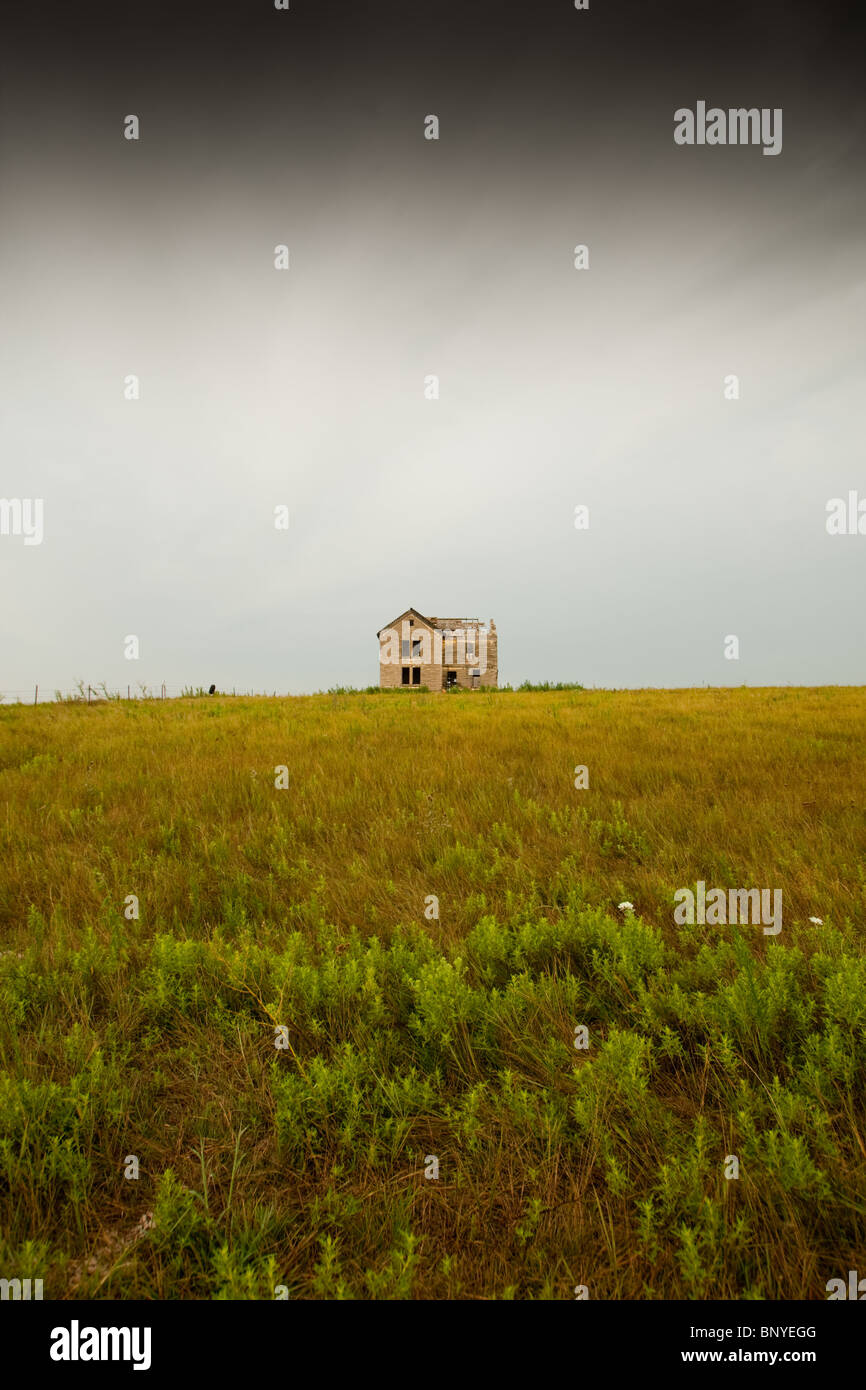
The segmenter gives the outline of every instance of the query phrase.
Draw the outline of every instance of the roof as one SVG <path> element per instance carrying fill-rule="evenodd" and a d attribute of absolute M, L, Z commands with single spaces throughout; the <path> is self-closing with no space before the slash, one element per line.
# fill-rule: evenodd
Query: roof
<path fill-rule="evenodd" d="M 376 633 L 378 638 L 385 629 L 393 627 L 405 617 L 412 614 L 430 628 L 435 630 L 446 631 L 466 625 L 480 625 L 480 618 L 448 618 L 426 617 L 412 606 L 392 620 Z"/>
<path fill-rule="evenodd" d="M 379 637 L 382 631 L 387 628 L 395 626 L 400 620 L 409 614 L 413 614 L 429 627 L 436 628 L 436 620 L 427 618 L 416 609 L 411 606 L 388 623 L 383 626 L 376 635 Z"/>

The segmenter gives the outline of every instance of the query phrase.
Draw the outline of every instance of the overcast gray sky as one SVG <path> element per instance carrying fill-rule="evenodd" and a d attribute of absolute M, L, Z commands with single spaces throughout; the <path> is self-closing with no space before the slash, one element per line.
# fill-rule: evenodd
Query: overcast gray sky
<path fill-rule="evenodd" d="M 267 9 L 197 7 L 180 30 L 169 6 L 139 6 L 133 30 L 89 7 L 18 9 L 0 57 L 0 497 L 45 499 L 43 544 L 0 535 L 0 689 L 47 691 L 83 680 L 301 692 L 377 681 L 377 630 L 405 609 L 497 619 L 501 681 L 574 679 L 598 686 L 864 683 L 863 601 L 866 536 L 828 536 L 825 503 L 856 488 L 864 499 L 864 101 L 849 65 L 851 38 L 827 10 L 777 4 L 726 7 L 722 35 L 694 5 L 504 8 L 486 3 L 413 14 L 392 3 Z M 697 102 L 784 109 L 784 150 L 675 146 L 673 111 Z M 123 139 L 125 114 L 141 117 L 140 141 Z M 141 400 L 124 401 L 124 377 L 140 376 Z M 273 269 L 275 244 L 289 244 L 290 270 Z M 739 375 L 740 400 L 724 400 L 724 377 Z M 589 270 L 573 268 L 575 244 L 589 245 Z M 427 114 L 440 117 L 440 140 L 423 139 Z M 290 507 L 289 531 L 274 529 L 275 505 Z M 740 661 L 723 658 L 726 635 L 739 636 Z M 589 530 L 574 530 L 575 505 L 590 507 Z M 123 659 L 126 635 L 139 636 L 140 660 Z M 440 400 L 424 399 L 426 375 L 440 377 Z"/>

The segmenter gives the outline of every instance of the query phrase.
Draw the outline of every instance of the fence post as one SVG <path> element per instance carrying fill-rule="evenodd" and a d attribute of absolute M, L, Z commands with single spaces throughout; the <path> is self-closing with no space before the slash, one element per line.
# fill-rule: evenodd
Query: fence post
<path fill-rule="evenodd" d="M 34 705 L 38 704 L 38 683 L 35 688 Z"/>
<path fill-rule="evenodd" d="M 91 695 L 91 688 L 89 684 L 88 685 L 88 705 L 90 705 L 91 701 L 90 697 Z"/>

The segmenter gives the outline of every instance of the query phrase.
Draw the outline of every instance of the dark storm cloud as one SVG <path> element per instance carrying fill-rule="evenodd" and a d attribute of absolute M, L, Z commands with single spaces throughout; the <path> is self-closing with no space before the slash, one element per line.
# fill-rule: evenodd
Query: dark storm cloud
<path fill-rule="evenodd" d="M 278 14 L 267 4 L 33 5 L 5 6 L 0 61 L 0 257 L 3 496 L 45 498 L 45 542 L 36 548 L 0 537 L 0 577 L 18 596 L 4 615 L 5 684 L 68 684 L 77 675 L 127 684 L 122 638 L 139 634 L 145 680 L 211 680 L 285 690 L 375 678 L 375 630 L 406 605 L 495 616 L 502 635 L 502 677 L 573 677 L 608 684 L 862 680 L 862 660 L 848 640 L 861 565 L 856 539 L 826 537 L 824 503 L 860 483 L 864 101 L 857 71 L 863 24 L 839 5 L 749 4 L 555 3 L 302 3 Z M 784 152 L 771 160 L 757 148 L 677 148 L 673 112 L 697 103 L 784 109 Z M 724 634 L 743 630 L 740 665 L 720 660 Z M 289 243 L 293 266 L 284 280 L 273 270 L 273 247 Z M 593 528 L 581 537 L 571 525 L 575 504 L 589 504 Z M 273 533 L 275 503 L 292 508 L 290 533 Z M 720 383 L 739 372 L 743 398 L 724 403 Z M 122 140 L 126 113 L 140 115 L 141 141 Z M 140 374 L 141 401 L 123 401 L 122 380 Z M 590 272 L 573 270 L 575 243 L 590 245 Z M 441 400 L 424 401 L 425 374 L 441 376 Z M 428 112 L 441 118 L 441 140 L 422 139 Z"/>

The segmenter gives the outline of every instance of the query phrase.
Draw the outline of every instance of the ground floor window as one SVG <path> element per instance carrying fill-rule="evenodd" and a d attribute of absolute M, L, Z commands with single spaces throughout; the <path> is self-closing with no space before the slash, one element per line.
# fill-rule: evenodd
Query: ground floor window
<path fill-rule="evenodd" d="M 456 671 L 448 671 L 446 678 L 446 688 L 449 689 L 457 685 L 457 675 Z"/>
<path fill-rule="evenodd" d="M 402 667 L 402 685 L 409 685 L 410 681 L 410 667 Z"/>
<path fill-rule="evenodd" d="M 414 667 L 412 670 L 412 685 L 420 685 L 421 681 L 421 667 Z"/>

